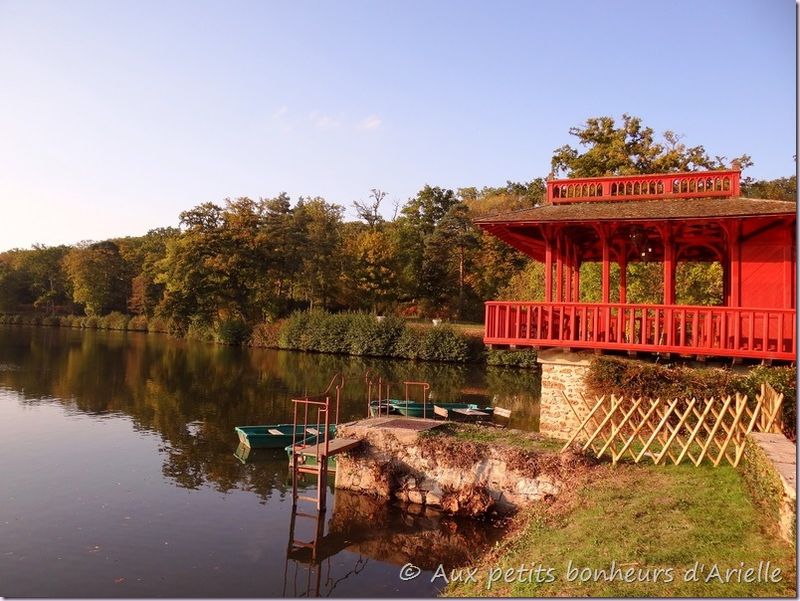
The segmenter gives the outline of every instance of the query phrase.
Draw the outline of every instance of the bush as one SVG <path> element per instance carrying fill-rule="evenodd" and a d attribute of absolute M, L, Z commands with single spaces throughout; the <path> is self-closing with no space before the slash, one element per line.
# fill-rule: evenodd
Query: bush
<path fill-rule="evenodd" d="M 471 359 L 470 347 L 466 340 L 453 329 L 447 326 L 438 326 L 427 330 L 422 339 L 419 354 L 419 359 L 434 361 L 467 362 Z"/>
<path fill-rule="evenodd" d="M 478 356 L 477 347 L 483 344 L 471 342 L 450 327 L 439 327 L 423 330 L 408 328 L 400 317 L 389 316 L 380 319 L 369 313 L 346 313 L 332 314 L 325 311 L 294 312 L 284 323 L 277 336 L 277 347 L 286 349 L 367 356 L 392 357 L 438 361 L 467 362 Z"/>
<path fill-rule="evenodd" d="M 41 319 L 41 325 L 53 327 L 57 327 L 60 326 L 61 321 L 58 316 L 47 316 Z"/>
<path fill-rule="evenodd" d="M 98 327 L 102 329 L 115 330 L 126 330 L 129 317 L 116 311 L 104 316 L 98 320 Z"/>
<path fill-rule="evenodd" d="M 757 366 L 744 373 L 737 373 L 727 369 L 711 368 L 695 368 L 652 364 L 612 357 L 597 357 L 591 364 L 585 380 L 589 392 L 598 395 L 614 393 L 626 396 L 677 399 L 723 397 L 740 393 L 752 400 L 760 393 L 761 384 L 767 382 L 778 392 L 784 394 L 783 413 L 784 431 L 790 439 L 796 439 L 796 373 L 794 368 Z"/>
<path fill-rule="evenodd" d="M 796 440 L 796 422 L 797 418 L 796 407 L 796 381 L 797 373 L 794 367 L 777 367 L 757 366 L 752 369 L 742 378 L 737 383 L 739 387 L 738 391 L 743 394 L 747 394 L 749 398 L 754 398 L 760 393 L 761 383 L 768 383 L 779 393 L 784 394 L 783 407 L 783 422 L 785 435 L 792 440 Z"/>
<path fill-rule="evenodd" d="M 213 325 L 204 319 L 196 317 L 190 321 L 185 334 L 187 339 L 206 342 L 214 341 L 215 333 Z M 173 333 L 171 329 L 169 333 Z"/>
<path fill-rule="evenodd" d="M 142 331 L 146 332 L 148 329 L 148 321 L 146 316 L 142 315 L 138 315 L 131 318 L 128 322 L 126 328 L 130 331 Z"/>
<path fill-rule="evenodd" d="M 214 329 L 214 338 L 216 342 L 229 345 L 242 345 L 250 338 L 250 328 L 242 319 L 236 318 L 230 318 L 216 322 Z"/>
<path fill-rule="evenodd" d="M 262 323 L 258 324 L 253 327 L 248 345 L 252 347 L 271 348 L 278 348 L 279 344 L 279 338 L 281 330 L 285 323 L 285 321 L 270 323 Z"/>
<path fill-rule="evenodd" d="M 278 344 L 279 348 L 285 349 L 302 350 L 301 339 L 306 328 L 308 320 L 309 312 L 294 312 L 286 320 L 278 338 Z"/>
<path fill-rule="evenodd" d="M 349 331 L 347 335 L 350 354 L 368 356 L 387 357 L 396 356 L 396 346 L 405 328 L 403 320 L 397 317 L 391 316 L 379 319 L 372 314 L 351 314 Z"/>
<path fill-rule="evenodd" d="M 537 367 L 537 356 L 536 351 L 532 349 L 518 350 L 509 350 L 491 349 L 487 352 L 486 363 L 491 366 L 510 367 L 530 369 Z"/>
<path fill-rule="evenodd" d="M 170 331 L 170 327 L 171 323 L 169 319 L 166 319 L 162 317 L 153 317 L 147 320 L 147 331 L 150 332 L 167 333 Z"/>
<path fill-rule="evenodd" d="M 405 327 L 402 332 L 396 343 L 394 352 L 395 356 L 402 358 L 415 360 L 420 358 L 421 347 L 422 347 L 423 332 L 414 328 Z"/>
<path fill-rule="evenodd" d="M 99 326 L 99 321 L 98 317 L 94 316 L 89 316 L 82 319 L 81 324 L 81 328 L 92 329 L 97 329 Z"/>

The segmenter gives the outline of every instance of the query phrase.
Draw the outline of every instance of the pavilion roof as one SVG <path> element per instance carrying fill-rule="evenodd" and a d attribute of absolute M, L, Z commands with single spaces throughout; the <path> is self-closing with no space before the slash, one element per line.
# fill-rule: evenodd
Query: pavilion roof
<path fill-rule="evenodd" d="M 473 222 L 477 225 L 506 224 L 529 224 L 547 222 L 562 222 L 627 221 L 673 220 L 786 215 L 794 215 L 797 211 L 797 203 L 789 201 L 770 200 L 736 197 L 734 198 L 705 198 L 671 199 L 612 202 L 593 201 L 546 205 L 478 218 Z"/>

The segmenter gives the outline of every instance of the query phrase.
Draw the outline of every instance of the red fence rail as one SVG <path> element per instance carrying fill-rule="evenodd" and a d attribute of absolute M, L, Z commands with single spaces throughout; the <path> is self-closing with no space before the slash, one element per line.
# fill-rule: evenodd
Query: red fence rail
<path fill-rule="evenodd" d="M 668 305 L 641 305 L 610 303 L 561 303 L 490 301 L 485 304 L 485 344 L 549 347 L 567 347 L 686 354 L 705 356 L 740 357 L 796 361 L 795 310 Z"/>
<path fill-rule="evenodd" d="M 740 196 L 740 170 L 721 170 L 717 171 L 596 178 L 579 178 L 547 181 L 547 199 L 554 204 L 594 201 L 640 200 L 674 198 L 723 197 Z"/>

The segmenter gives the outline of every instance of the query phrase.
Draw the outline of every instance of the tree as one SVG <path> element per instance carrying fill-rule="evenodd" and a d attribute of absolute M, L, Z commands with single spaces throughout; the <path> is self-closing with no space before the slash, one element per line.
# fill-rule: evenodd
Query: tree
<path fill-rule="evenodd" d="M 621 123 L 618 127 L 613 117 L 596 117 L 588 119 L 584 126 L 570 128 L 569 133 L 578 138 L 580 145 L 588 149 L 582 153 L 572 146 L 565 145 L 555 150 L 551 163 L 553 174 L 565 173 L 569 177 L 592 177 L 690 171 L 705 169 L 720 169 L 726 167 L 726 157 L 710 158 L 702 145 L 689 147 L 681 142 L 681 136 L 670 130 L 664 132 L 662 141 L 657 141 L 652 128 L 644 127 L 639 117 L 623 114 Z M 732 160 L 744 168 L 753 164 L 747 154 Z"/>
<path fill-rule="evenodd" d="M 294 214 L 296 231 L 302 239 L 302 245 L 295 256 L 301 262 L 302 268 L 296 285 L 299 291 L 311 305 L 320 304 L 325 308 L 334 295 L 340 278 L 341 268 L 341 232 L 343 207 L 326 202 L 322 197 L 308 198 L 301 197 L 295 207 Z"/>
<path fill-rule="evenodd" d="M 470 218 L 468 207 L 462 202 L 451 206 L 447 212 L 438 223 L 426 247 L 426 267 L 436 266 L 436 272 L 441 271 L 444 277 L 436 283 L 441 293 L 449 294 L 448 285 L 455 271 L 457 286 L 457 318 L 464 319 L 465 313 L 465 285 L 473 251 L 479 248 L 480 237 Z M 429 284 L 434 283 L 428 279 Z"/>
<path fill-rule="evenodd" d="M 131 291 L 127 303 L 128 310 L 133 314 L 140 315 L 152 316 L 163 295 L 164 284 L 157 281 L 159 272 L 159 265 L 166 255 L 167 241 L 180 235 L 180 230 L 172 227 L 152 229 L 145 236 L 135 237 L 129 237 L 117 240 L 121 255 L 125 261 L 131 281 Z"/>
<path fill-rule="evenodd" d="M 434 296 L 438 296 L 437 288 L 441 273 L 441 267 L 435 263 L 434 253 L 426 252 L 426 246 L 438 223 L 459 200 L 453 190 L 426 185 L 414 198 L 409 200 L 402 209 L 397 228 L 394 232 L 398 239 L 398 247 L 403 268 L 400 284 L 405 296 L 419 300 L 435 301 Z"/>
<path fill-rule="evenodd" d="M 771 180 L 754 180 L 750 178 L 745 178 L 742 182 L 741 188 L 742 196 L 751 198 L 793 201 L 797 201 L 797 177 L 794 175 L 787 178 L 779 178 Z"/>
<path fill-rule="evenodd" d="M 86 315 L 99 315 L 115 310 L 124 311 L 128 292 L 129 281 L 125 277 L 125 263 L 120 254 L 118 245 L 111 240 L 75 247 L 64 257 L 64 263 L 72 288 L 73 301 L 84 306 Z"/>
<path fill-rule="evenodd" d="M 356 201 L 353 204 L 359 218 L 364 220 L 368 224 L 370 228 L 374 228 L 383 221 L 383 217 L 380 215 L 379 210 L 381 203 L 388 194 L 378 189 L 372 188 L 369 196 L 371 203 Z"/>

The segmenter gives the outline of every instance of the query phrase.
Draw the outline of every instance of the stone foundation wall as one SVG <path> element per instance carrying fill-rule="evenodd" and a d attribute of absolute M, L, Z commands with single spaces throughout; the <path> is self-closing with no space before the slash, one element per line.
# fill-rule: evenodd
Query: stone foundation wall
<path fill-rule="evenodd" d="M 751 493 L 757 502 L 762 505 L 782 537 L 795 547 L 796 541 L 796 445 L 787 439 L 783 434 L 763 433 L 752 433 L 747 436 L 744 457 L 740 467 Z"/>
<path fill-rule="evenodd" d="M 429 507 L 449 513 L 477 516 L 492 511 L 507 513 L 560 493 L 568 476 L 585 459 L 568 453 L 558 455 L 504 448 L 439 436 L 423 435 L 396 428 L 365 427 L 363 421 L 351 426 L 341 425 L 339 435 L 358 437 L 364 441 L 357 451 L 337 457 L 336 488 Z"/>
<path fill-rule="evenodd" d="M 586 395 L 584 379 L 593 355 L 586 353 L 564 352 L 560 350 L 550 350 L 540 352 L 537 359 L 541 366 L 541 391 L 540 432 L 550 437 L 564 440 L 569 438 L 580 425 L 580 421 L 564 398 L 565 393 L 573 402 L 574 408 L 583 420 L 586 411 L 580 398 L 580 394 Z M 587 394 L 587 400 L 593 400 Z"/>

